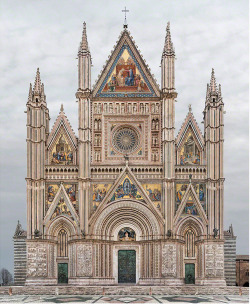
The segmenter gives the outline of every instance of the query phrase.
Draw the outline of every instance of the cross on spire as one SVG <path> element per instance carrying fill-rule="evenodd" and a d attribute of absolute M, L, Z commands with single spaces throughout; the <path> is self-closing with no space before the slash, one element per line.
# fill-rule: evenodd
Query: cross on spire
<path fill-rule="evenodd" d="M 126 5 L 124 10 L 121 11 L 125 13 L 125 18 L 123 27 L 126 28 L 128 27 L 126 16 L 126 13 L 130 11 L 126 9 Z"/>

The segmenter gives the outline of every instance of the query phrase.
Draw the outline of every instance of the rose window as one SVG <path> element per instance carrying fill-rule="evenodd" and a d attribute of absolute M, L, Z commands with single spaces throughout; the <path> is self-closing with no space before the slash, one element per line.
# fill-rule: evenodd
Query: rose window
<path fill-rule="evenodd" d="M 115 148 L 117 150 L 122 153 L 130 153 L 134 151 L 135 151 L 139 144 L 139 138 L 137 132 L 132 128 L 128 127 L 124 127 L 115 131 L 114 135 L 113 136 L 113 145 Z"/>

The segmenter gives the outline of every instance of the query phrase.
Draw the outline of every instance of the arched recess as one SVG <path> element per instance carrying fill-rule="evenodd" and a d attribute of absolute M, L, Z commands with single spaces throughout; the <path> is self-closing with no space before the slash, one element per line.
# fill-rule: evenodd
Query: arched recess
<path fill-rule="evenodd" d="M 64 216 L 58 216 L 53 220 L 51 221 L 46 229 L 45 234 L 49 237 L 53 239 L 57 239 L 58 234 L 62 228 L 66 230 L 68 236 L 68 240 L 72 239 L 75 235 L 79 234 L 79 227 L 74 223 L 76 222 L 71 221 L 68 217 Z"/>
<path fill-rule="evenodd" d="M 103 209 L 101 213 L 97 219 L 93 224 L 91 228 L 91 233 L 93 236 L 106 238 L 112 240 L 117 240 L 117 234 L 120 229 L 124 227 L 130 227 L 135 230 L 137 236 L 137 240 L 141 240 L 151 238 L 159 238 L 163 233 L 163 226 L 150 209 L 143 204 L 144 203 L 129 201 L 116 201 L 109 204 Z"/>
<path fill-rule="evenodd" d="M 197 237 L 199 237 L 203 235 L 205 235 L 205 227 L 202 221 L 197 217 L 190 215 L 191 216 L 187 216 L 181 219 L 177 224 L 174 231 L 175 234 L 184 237 L 184 236 L 185 233 L 188 228 L 192 228 L 194 231 Z"/>
<path fill-rule="evenodd" d="M 182 258 L 180 261 L 180 277 L 185 279 L 185 284 L 194 284 L 196 280 L 202 278 L 204 275 L 204 257 L 202 258 L 203 253 L 204 255 L 204 244 L 202 241 L 205 235 L 205 226 L 201 220 L 201 219 L 195 216 L 190 215 L 183 218 L 178 222 L 174 231 L 176 235 L 184 241 L 180 245 L 180 255 Z M 194 280 L 192 283 L 188 282 L 188 277 L 190 274 L 188 271 L 188 267 L 191 267 L 191 264 L 193 264 L 194 273 L 192 273 Z"/>

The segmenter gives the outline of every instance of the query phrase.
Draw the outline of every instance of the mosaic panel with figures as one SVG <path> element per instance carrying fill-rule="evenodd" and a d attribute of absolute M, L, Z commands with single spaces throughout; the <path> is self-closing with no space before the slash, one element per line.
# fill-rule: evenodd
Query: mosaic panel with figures
<path fill-rule="evenodd" d="M 63 196 L 59 198 L 59 201 L 51 217 L 51 221 L 52 220 L 58 216 L 63 215 L 68 217 L 72 220 L 74 220 L 74 219 L 67 205 Z"/>
<path fill-rule="evenodd" d="M 53 164 L 68 165 L 73 164 L 73 152 L 66 138 L 63 134 L 61 134 L 51 153 L 51 163 Z"/>
<path fill-rule="evenodd" d="M 123 181 L 116 189 L 110 200 L 110 202 L 112 202 L 118 199 L 131 199 L 138 200 L 144 202 L 146 202 L 145 201 L 137 187 L 128 176 L 126 176 Z"/>
<path fill-rule="evenodd" d="M 148 80 L 145 76 L 133 53 L 128 45 L 123 45 L 112 66 L 104 80 L 100 88 L 97 93 L 96 97 L 157 97 L 153 89 Z"/>
<path fill-rule="evenodd" d="M 64 183 L 63 185 L 65 189 L 67 194 L 68 194 L 69 198 L 77 213 L 79 213 L 79 207 L 77 199 L 77 184 L 68 184 Z M 55 184 L 47 184 L 46 187 L 46 213 L 53 202 L 56 195 L 60 186 L 60 184 L 53 183 Z"/>
<path fill-rule="evenodd" d="M 151 201 L 153 202 L 157 209 L 161 210 L 161 206 L 162 192 L 162 188 L 160 184 L 142 184 L 143 187 L 147 193 Z"/>
<path fill-rule="evenodd" d="M 198 198 L 205 212 L 206 212 L 206 185 L 203 183 L 192 183 L 192 185 L 194 188 Z M 177 211 L 180 205 L 185 194 L 189 184 L 187 183 L 176 183 L 175 188 L 176 186 L 176 189 L 175 194 L 176 192 L 175 201 L 175 211 Z M 193 200 L 192 198 L 190 199 L 189 197 L 190 204 Z"/>
<path fill-rule="evenodd" d="M 92 200 L 93 210 L 95 211 L 101 202 L 102 202 L 110 188 L 111 188 L 112 184 L 93 184 L 92 191 Z"/>
<path fill-rule="evenodd" d="M 197 146 L 194 140 L 193 134 L 190 130 L 183 146 L 182 147 L 180 151 L 180 165 L 199 165 L 200 163 L 200 158 L 201 156 Z"/>

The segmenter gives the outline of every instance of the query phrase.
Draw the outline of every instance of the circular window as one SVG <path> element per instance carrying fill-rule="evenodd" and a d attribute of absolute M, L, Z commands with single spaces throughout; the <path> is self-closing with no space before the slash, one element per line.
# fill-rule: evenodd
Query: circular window
<path fill-rule="evenodd" d="M 114 135 L 113 136 L 113 145 L 116 149 L 117 150 L 122 153 L 130 153 L 132 152 L 138 147 L 139 143 L 139 138 L 137 132 L 132 128 L 128 127 L 124 127 L 115 131 Z"/>

